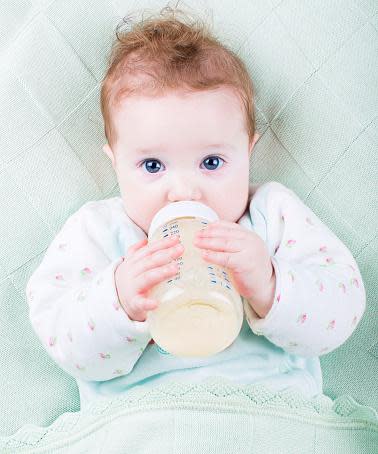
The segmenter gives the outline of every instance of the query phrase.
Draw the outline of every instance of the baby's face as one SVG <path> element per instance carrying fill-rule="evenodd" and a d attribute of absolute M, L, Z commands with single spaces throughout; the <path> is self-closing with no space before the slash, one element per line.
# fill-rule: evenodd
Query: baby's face
<path fill-rule="evenodd" d="M 116 173 L 125 210 L 129 217 L 147 234 L 153 217 L 162 208 L 172 202 L 190 200 L 201 202 L 213 209 L 221 220 L 237 222 L 246 208 L 248 200 L 249 178 L 249 157 L 257 137 L 249 144 L 240 102 L 235 94 L 227 88 L 221 88 L 214 91 L 199 92 L 188 94 L 173 92 L 160 98 L 138 97 L 128 97 L 114 115 L 114 124 L 118 134 L 118 140 L 113 150 L 106 144 L 103 149 L 110 159 Z"/>

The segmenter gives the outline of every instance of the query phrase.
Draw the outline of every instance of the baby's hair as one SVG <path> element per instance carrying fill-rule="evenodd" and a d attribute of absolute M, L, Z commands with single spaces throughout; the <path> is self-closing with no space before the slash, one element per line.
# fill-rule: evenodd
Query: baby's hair
<path fill-rule="evenodd" d="M 203 91 L 226 87 L 232 89 L 242 103 L 246 121 L 245 125 L 251 145 L 255 132 L 254 91 L 251 79 L 244 63 L 234 52 L 212 35 L 210 28 L 200 19 L 177 8 L 177 3 L 174 8 L 166 5 L 160 12 L 138 22 L 131 27 L 130 15 L 123 18 L 116 30 L 116 39 L 113 44 L 109 59 L 108 68 L 101 84 L 101 110 L 104 121 L 105 135 L 111 149 L 117 141 L 116 131 L 112 122 L 111 111 L 117 108 L 125 97 L 135 95 L 152 96 L 162 96 L 169 91 L 181 91 L 190 92 Z M 129 30 L 119 31 L 124 24 L 129 26 Z M 177 19 L 181 14 L 182 20 Z"/>

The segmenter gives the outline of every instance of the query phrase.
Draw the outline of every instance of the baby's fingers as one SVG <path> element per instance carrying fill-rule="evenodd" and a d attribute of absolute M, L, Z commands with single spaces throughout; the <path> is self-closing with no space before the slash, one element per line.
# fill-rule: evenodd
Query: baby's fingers
<path fill-rule="evenodd" d="M 133 266 L 133 272 L 135 276 L 137 276 L 149 270 L 164 266 L 179 258 L 182 255 L 184 248 L 181 244 L 176 244 L 176 246 L 159 250 L 147 256 L 134 261 Z"/>
<path fill-rule="evenodd" d="M 175 262 L 172 262 L 167 265 L 151 269 L 144 272 L 139 275 L 136 279 L 137 292 L 145 292 L 149 291 L 152 287 L 168 278 L 176 275 L 179 269 L 179 265 Z"/>
<path fill-rule="evenodd" d="M 164 250 L 171 247 L 176 244 L 180 242 L 178 236 L 171 236 L 160 240 L 157 240 L 151 243 L 147 243 L 142 247 L 135 251 L 132 257 L 130 257 L 132 261 L 138 262 L 142 259 L 149 256 L 154 253 L 160 250 Z"/>
<path fill-rule="evenodd" d="M 155 309 L 158 307 L 158 303 L 155 299 L 145 298 L 144 296 L 137 294 L 133 299 L 129 308 L 129 313 L 132 319 L 138 321 L 145 321 L 147 317 L 147 312 Z"/>
<path fill-rule="evenodd" d="M 131 256 L 133 254 L 139 249 L 146 245 L 149 239 L 145 238 L 143 239 L 129 247 L 127 251 L 127 256 Z"/>

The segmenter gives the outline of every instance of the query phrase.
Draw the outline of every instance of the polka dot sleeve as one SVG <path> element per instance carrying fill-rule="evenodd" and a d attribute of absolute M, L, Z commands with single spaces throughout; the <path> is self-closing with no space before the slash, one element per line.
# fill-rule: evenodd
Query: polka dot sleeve
<path fill-rule="evenodd" d="M 26 295 L 29 308 L 29 317 L 33 328 L 48 353 L 61 368 L 74 377 L 86 380 L 100 381 L 107 380 L 129 373 L 151 339 L 147 322 L 131 321 L 120 305 L 114 281 L 114 270 L 122 260 L 122 256 L 112 256 L 106 239 L 112 237 L 112 233 L 106 229 L 108 225 L 115 225 L 110 220 L 107 224 L 101 219 L 109 219 L 109 214 L 97 210 L 92 201 L 70 217 L 48 248 L 40 264 L 29 279 L 26 288 Z M 130 236 L 130 245 L 137 241 Z"/>
<path fill-rule="evenodd" d="M 352 335 L 363 315 L 366 303 L 365 289 L 359 269 L 350 251 L 341 241 L 300 199 L 294 192 L 277 182 L 269 182 L 258 188 L 250 203 L 250 213 L 253 226 L 267 244 L 276 276 L 276 286 L 273 305 L 265 318 L 260 318 L 246 301 L 244 301 L 245 314 L 249 325 L 255 334 L 265 336 L 268 340 L 290 353 L 308 357 L 326 354 L 340 346 Z"/>

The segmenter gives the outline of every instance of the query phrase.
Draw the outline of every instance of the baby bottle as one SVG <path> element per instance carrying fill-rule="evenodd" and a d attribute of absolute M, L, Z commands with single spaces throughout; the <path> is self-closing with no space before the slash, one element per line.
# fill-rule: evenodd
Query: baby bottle
<path fill-rule="evenodd" d="M 199 202 L 187 201 L 172 202 L 157 212 L 151 223 L 148 233 L 148 241 L 155 241 L 174 235 L 178 236 L 184 248 L 182 256 L 177 259 L 179 270 L 175 276 L 159 283 L 149 290 L 148 296 L 160 302 L 157 308 L 146 313 L 151 336 L 158 345 L 173 355 L 191 357 L 202 357 L 215 354 L 227 348 L 237 337 L 241 329 L 243 321 L 243 308 L 241 296 L 234 288 L 233 278 L 230 270 L 204 261 L 201 255 L 201 250 L 194 245 L 196 232 L 205 228 L 208 223 L 219 219 L 218 215 L 209 207 Z"/>

